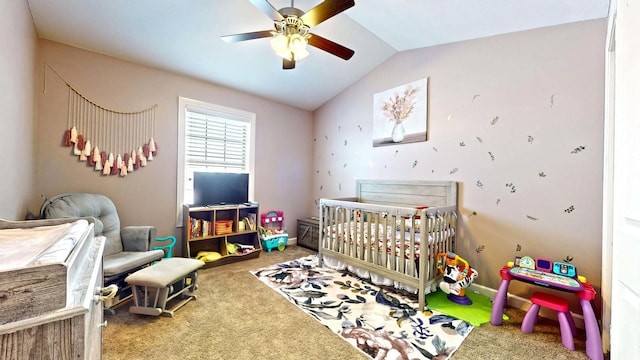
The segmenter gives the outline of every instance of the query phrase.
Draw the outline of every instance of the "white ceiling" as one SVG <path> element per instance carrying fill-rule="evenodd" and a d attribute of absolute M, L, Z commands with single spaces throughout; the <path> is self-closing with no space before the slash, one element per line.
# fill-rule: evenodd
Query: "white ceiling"
<path fill-rule="evenodd" d="M 259 39 L 236 43 L 226 43 L 219 38 L 223 35 L 273 29 L 273 21 L 247 0 L 28 0 L 36 29 L 40 37 L 103 54 L 171 71 L 261 96 L 307 110 L 314 110 L 332 98 L 399 51 L 572 22 L 606 17 L 610 0 L 356 0 L 355 6 L 313 28 L 312 32 L 356 51 L 348 62 L 316 48 L 310 48 L 310 56 L 298 62 L 294 70 L 282 70 L 282 60 L 271 50 L 269 39 Z M 306 12 L 322 1 L 318 0 L 296 0 L 294 6 Z M 269 0 L 276 9 L 292 5 L 290 0 Z"/>

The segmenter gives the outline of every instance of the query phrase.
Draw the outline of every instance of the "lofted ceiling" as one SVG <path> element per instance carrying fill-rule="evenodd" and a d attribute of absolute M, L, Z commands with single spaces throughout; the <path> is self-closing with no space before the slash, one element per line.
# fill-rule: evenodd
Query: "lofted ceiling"
<path fill-rule="evenodd" d="M 296 63 L 294 70 L 282 70 L 282 59 L 271 50 L 269 39 L 258 39 L 235 43 L 226 43 L 219 38 L 224 35 L 273 29 L 273 21 L 247 0 L 28 0 L 38 37 L 122 59 L 170 71 L 257 95 L 306 110 L 316 109 L 398 52 L 441 44 L 554 25 L 606 17 L 610 0 L 356 0 L 356 5 L 312 28 L 311 32 L 354 50 L 356 54 L 347 61 L 315 48 L 309 47 L 310 56 Z M 295 0 L 294 6 L 305 12 L 319 4 L 321 0 Z M 291 0 L 268 0 L 277 9 L 291 6 Z"/>

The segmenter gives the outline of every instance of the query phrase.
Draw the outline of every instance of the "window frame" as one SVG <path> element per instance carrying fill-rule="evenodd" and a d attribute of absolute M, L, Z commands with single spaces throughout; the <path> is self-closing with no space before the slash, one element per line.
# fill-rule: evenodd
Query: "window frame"
<path fill-rule="evenodd" d="M 176 227 L 183 227 L 183 210 L 185 186 L 186 160 L 186 112 L 189 111 L 221 117 L 221 115 L 227 114 L 229 120 L 242 121 L 247 121 L 249 124 L 248 158 L 249 188 L 249 198 L 254 200 L 254 182 L 255 162 L 256 114 L 250 112 L 197 100 L 184 97 L 179 97 L 178 102 L 178 156 L 177 160 Z"/>

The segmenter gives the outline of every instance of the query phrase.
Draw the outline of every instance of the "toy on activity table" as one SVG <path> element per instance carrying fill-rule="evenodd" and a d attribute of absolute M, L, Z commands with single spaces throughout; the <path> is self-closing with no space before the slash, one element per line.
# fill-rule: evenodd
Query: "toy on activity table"
<path fill-rule="evenodd" d="M 474 280 L 478 276 L 478 272 L 474 269 L 470 267 L 467 261 L 451 251 L 446 253 L 439 253 L 436 258 L 437 260 L 437 268 L 443 276 L 443 280 L 439 285 L 440 289 L 447 294 L 447 298 L 451 301 L 461 305 L 471 305 L 472 301 L 465 294 L 465 290 Z"/>
<path fill-rule="evenodd" d="M 282 211 L 276 210 L 261 214 L 261 225 L 259 228 L 260 238 L 263 249 L 264 247 L 269 253 L 273 248 L 277 248 L 280 251 L 284 251 L 288 240 L 288 235 L 284 226 L 284 217 Z"/>

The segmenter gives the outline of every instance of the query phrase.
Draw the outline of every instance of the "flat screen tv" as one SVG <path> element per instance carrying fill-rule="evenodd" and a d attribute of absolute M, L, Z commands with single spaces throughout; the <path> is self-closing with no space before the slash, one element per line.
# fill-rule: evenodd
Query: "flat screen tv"
<path fill-rule="evenodd" d="M 230 205 L 236 205 L 248 202 L 249 184 L 249 174 L 243 173 L 198 172 L 194 172 L 194 205 L 199 206 Z"/>

